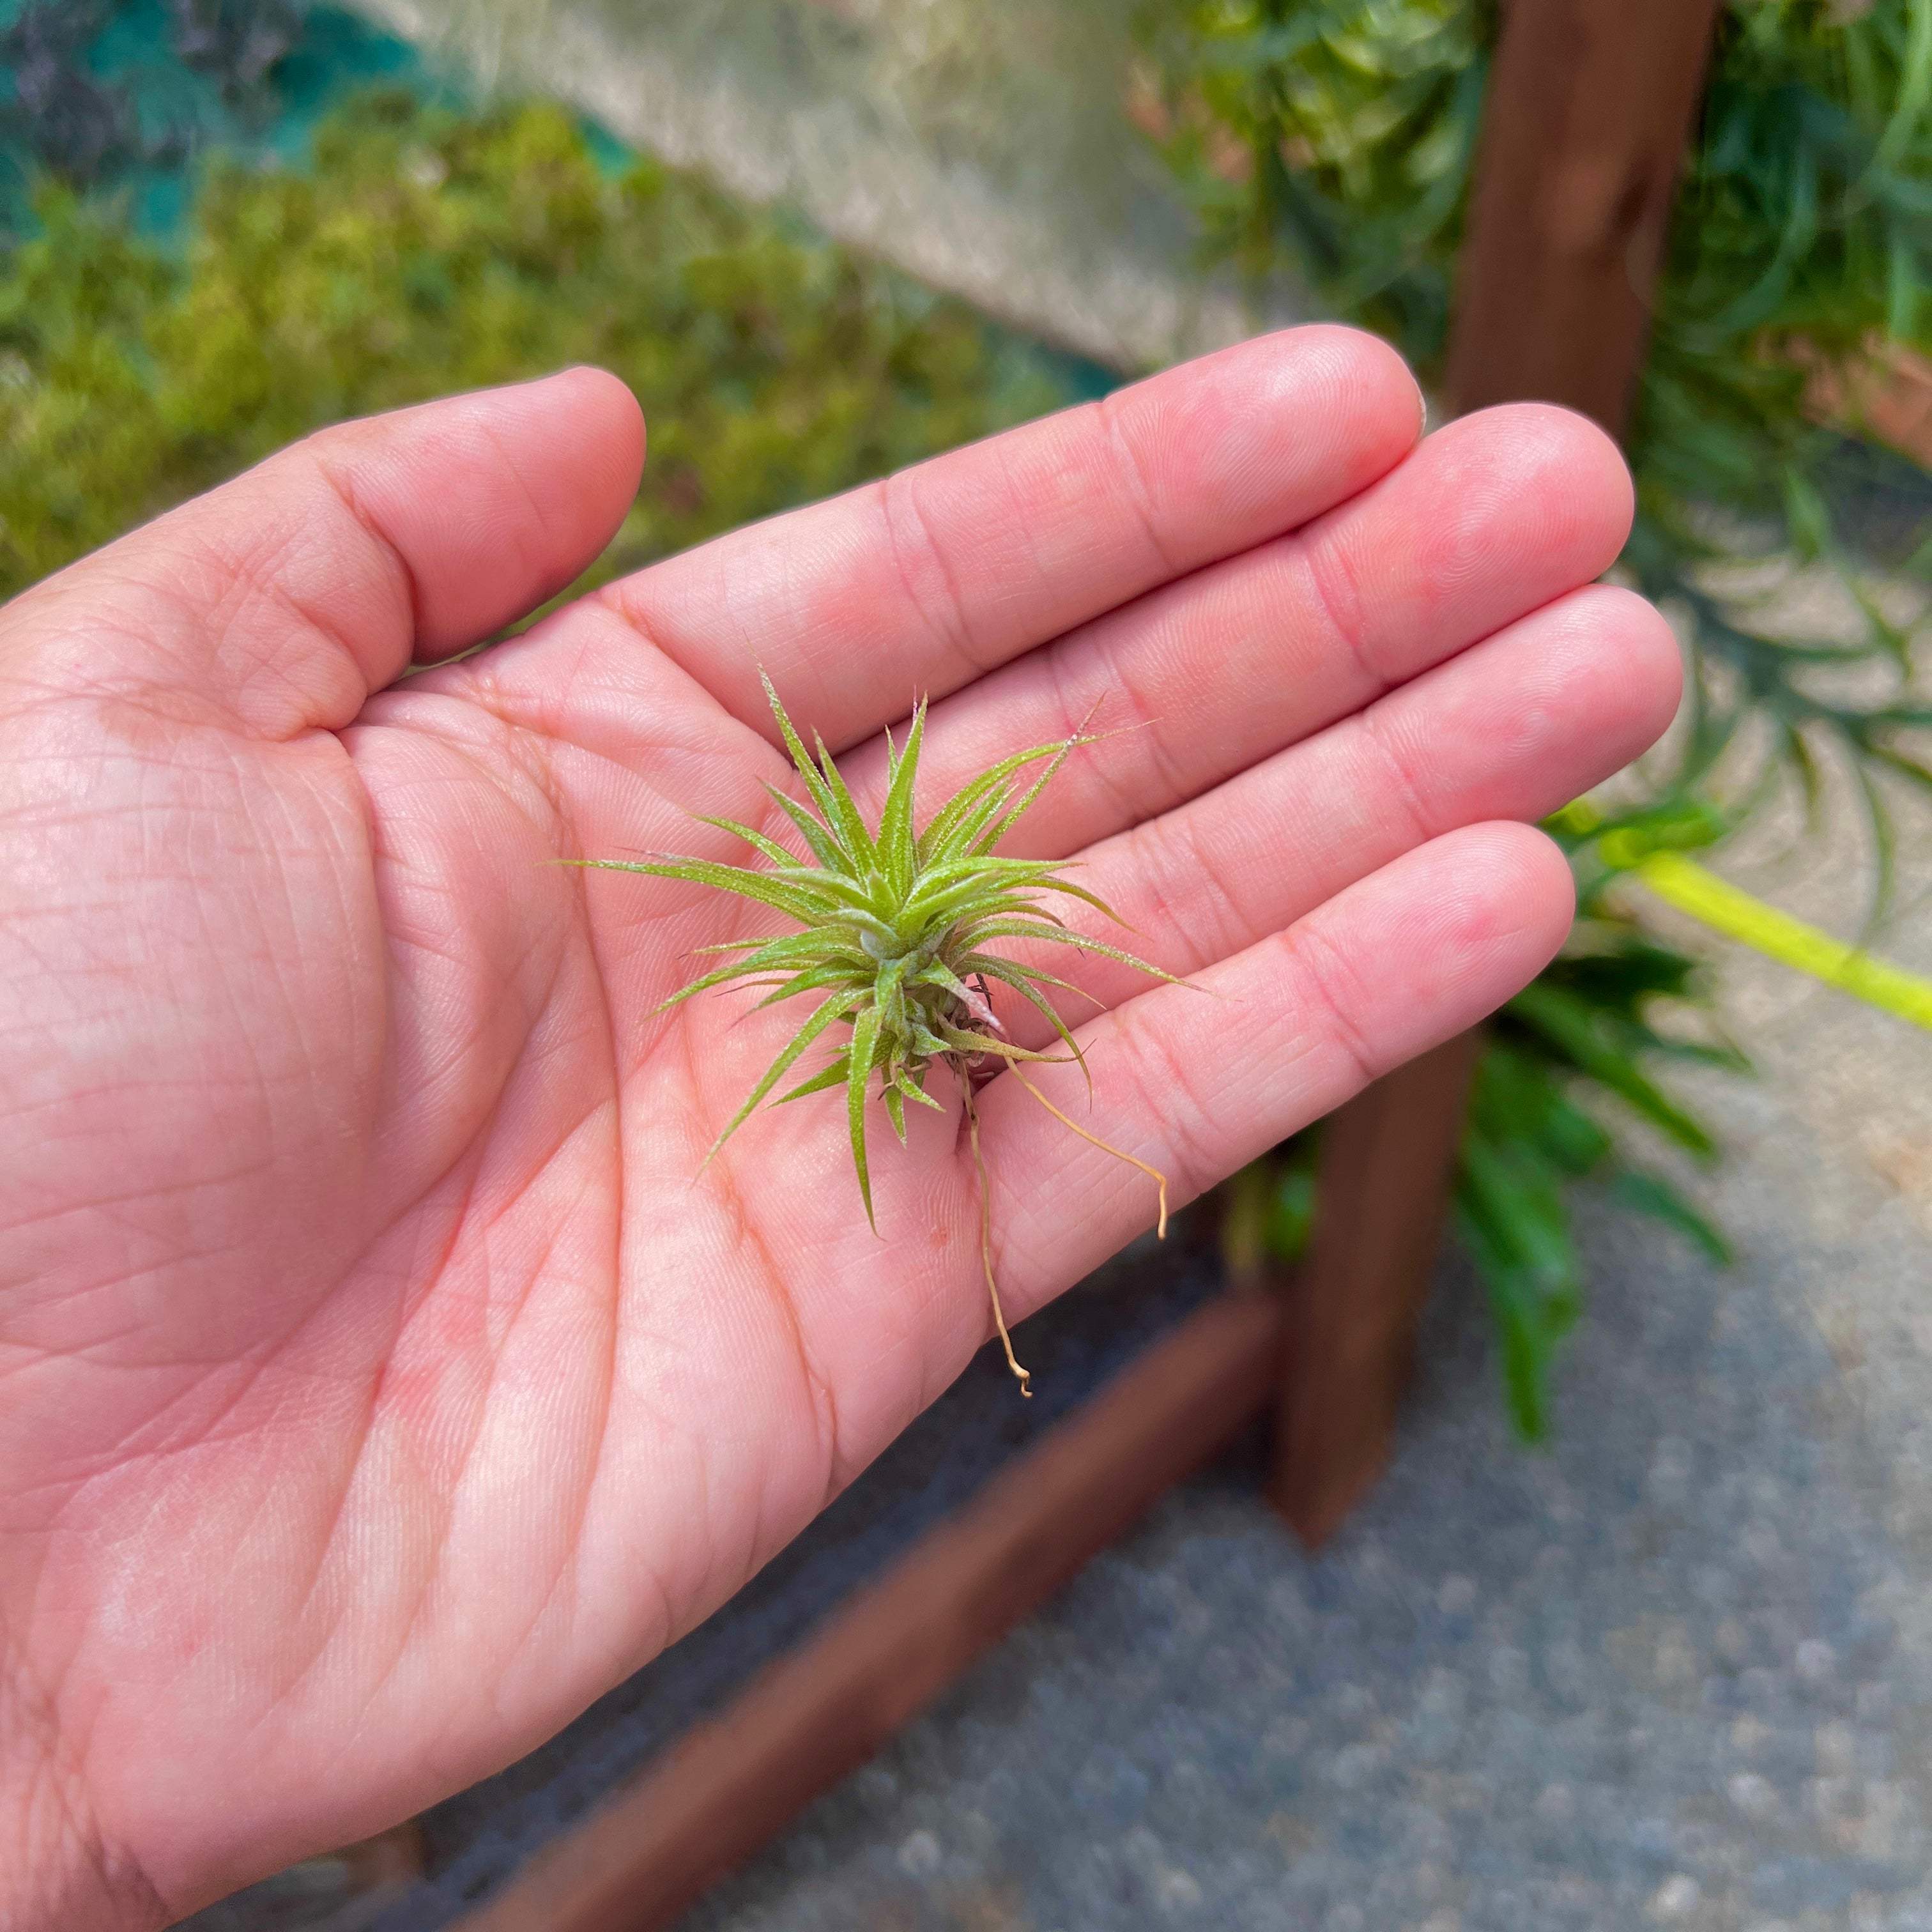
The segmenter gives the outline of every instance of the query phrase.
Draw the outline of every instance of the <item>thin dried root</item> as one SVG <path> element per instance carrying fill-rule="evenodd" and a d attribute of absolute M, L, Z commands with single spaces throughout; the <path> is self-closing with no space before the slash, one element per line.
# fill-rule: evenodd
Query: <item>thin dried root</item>
<path fill-rule="evenodd" d="M 1167 1177 L 1159 1169 L 1108 1142 L 1078 1125 L 1049 1100 L 1020 1072 L 1016 1064 L 1010 1060 L 1006 1063 L 1009 1072 L 1050 1113 L 1084 1140 L 1143 1172 L 1156 1180 L 1159 1191 L 1157 1238 L 1165 1239 L 1168 1220 Z"/>
<path fill-rule="evenodd" d="M 1030 1373 L 1017 1361 L 1004 1315 L 994 1274 L 990 1239 L 990 1194 L 987 1172 L 980 1149 L 976 1111 L 972 1102 L 970 1085 L 964 1086 L 964 1110 L 969 1130 L 969 1137 L 980 1182 L 981 1245 L 983 1268 L 995 1323 L 1010 1369 L 1019 1382 L 1022 1397 L 1031 1400 Z"/>

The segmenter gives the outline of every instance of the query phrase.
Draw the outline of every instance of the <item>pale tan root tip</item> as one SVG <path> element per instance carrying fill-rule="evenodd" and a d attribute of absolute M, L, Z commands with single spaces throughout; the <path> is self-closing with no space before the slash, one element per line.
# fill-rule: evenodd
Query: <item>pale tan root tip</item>
<path fill-rule="evenodd" d="M 965 1113 L 980 1192 L 980 1243 L 984 1274 L 995 1324 L 1010 1370 L 1019 1383 L 1022 1398 L 1030 1400 L 1033 1395 L 1030 1373 L 1018 1362 L 1004 1318 L 994 1273 L 990 1238 L 990 1198 L 988 1180 L 979 1142 L 976 1116 L 969 1085 L 964 1088 Z"/>
<path fill-rule="evenodd" d="M 1006 1333 L 1006 1315 L 999 1304 L 999 1290 L 993 1283 L 993 1246 L 988 1238 L 985 1220 L 980 1224 L 980 1258 L 986 1265 L 986 1292 L 993 1304 L 993 1327 L 999 1330 L 999 1346 L 1006 1352 L 1006 1367 L 1012 1370 L 1012 1379 L 1020 1384 L 1020 1394 L 1029 1402 L 1034 1399 L 1034 1372 L 1029 1368 L 1020 1368 L 1020 1358 L 1012 1352 L 1012 1336 Z"/>
<path fill-rule="evenodd" d="M 986 1257 L 987 1269 L 986 1276 L 994 1320 L 1009 1368 L 1020 1384 L 1020 1391 L 1024 1399 L 1032 1399 L 1030 1372 L 1018 1362 L 1004 1317 L 999 1297 L 992 1276 L 989 1255 Z"/>

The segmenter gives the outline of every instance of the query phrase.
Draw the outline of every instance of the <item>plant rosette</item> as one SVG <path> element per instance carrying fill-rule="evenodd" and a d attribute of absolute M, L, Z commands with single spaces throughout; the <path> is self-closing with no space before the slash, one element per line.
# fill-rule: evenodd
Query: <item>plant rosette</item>
<path fill-rule="evenodd" d="M 976 1087 L 1004 1070 L 1072 1132 L 1150 1176 L 1160 1190 L 1156 1233 L 1166 1236 L 1168 1182 L 1161 1172 L 1079 1126 L 1024 1076 L 1022 1064 L 1078 1064 L 1092 1085 L 1084 1053 L 1045 989 L 1087 997 L 1067 980 L 995 949 L 1003 942 L 1063 945 L 1108 958 L 1171 984 L 1186 983 L 1131 954 L 1070 930 L 1044 901 L 1047 894 L 1073 898 L 1122 923 L 1102 900 L 1065 877 L 1066 862 L 1001 856 L 996 848 L 1075 750 L 1096 740 L 1082 733 L 1015 752 L 974 777 L 916 831 L 915 791 L 927 706 L 915 706 L 902 748 L 887 731 L 886 791 L 876 827 L 868 827 L 822 738 L 809 753 L 767 677 L 764 688 L 806 796 L 766 788 L 803 842 L 802 856 L 736 820 L 700 816 L 698 821 L 740 838 L 768 862 L 762 869 L 670 854 L 640 861 L 587 859 L 566 862 L 695 883 L 753 901 L 794 922 L 797 930 L 700 947 L 698 953 L 740 956 L 700 975 L 657 1009 L 660 1013 L 705 992 L 736 986 L 764 989 L 758 1008 L 808 996 L 818 1001 L 710 1147 L 707 1162 L 823 1036 L 831 1034 L 838 1051 L 772 1104 L 842 1089 L 852 1160 L 868 1222 L 877 1232 L 867 1150 L 867 1108 L 874 1089 L 902 1145 L 907 1102 L 945 1112 L 927 1086 L 934 1067 L 944 1066 L 956 1084 L 979 1181 L 981 1258 L 996 1328 L 1011 1371 L 1028 1396 L 1030 1376 L 1016 1358 L 992 1268 L 989 1196 L 974 1097 Z M 1006 986 L 1042 1015 L 1064 1052 L 1045 1054 L 1018 1045 L 993 1010 L 992 983 Z"/>

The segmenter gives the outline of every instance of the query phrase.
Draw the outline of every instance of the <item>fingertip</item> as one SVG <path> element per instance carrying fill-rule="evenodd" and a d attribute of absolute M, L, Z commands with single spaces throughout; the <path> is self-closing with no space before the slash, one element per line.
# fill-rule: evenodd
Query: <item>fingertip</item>
<path fill-rule="evenodd" d="M 1574 922 L 1576 902 L 1574 877 L 1566 856 L 1552 839 L 1535 826 L 1514 820 L 1497 820 L 1466 828 L 1450 836 L 1463 848 L 1454 858 L 1465 868 L 1474 914 L 1470 951 L 1490 955 L 1499 965 L 1507 958 L 1516 982 L 1502 997 L 1507 998 L 1547 964 L 1561 948 Z"/>
<path fill-rule="evenodd" d="M 592 364 L 574 364 L 526 386 L 554 388 L 566 407 L 580 416 L 592 441 L 590 458 L 609 465 L 610 489 L 628 505 L 640 483 L 647 448 L 647 425 L 641 404 L 628 384 L 614 374 Z"/>
<path fill-rule="evenodd" d="M 1366 329 L 1342 323 L 1321 322 L 1280 331 L 1260 340 L 1298 364 L 1298 387 L 1326 398 L 1336 424 L 1346 425 L 1358 451 L 1359 489 L 1396 466 L 1420 441 L 1426 423 L 1426 401 L 1419 382 L 1402 356 L 1386 340 Z"/>
<path fill-rule="evenodd" d="M 1574 922 L 1576 908 L 1576 878 L 1568 856 L 1554 839 L 1538 826 L 1513 822 L 1504 828 L 1508 836 L 1516 842 L 1519 859 L 1535 904 L 1543 909 L 1542 933 L 1546 949 L 1544 964 L 1561 947 Z"/>
<path fill-rule="evenodd" d="M 1555 842 L 1532 825 L 1500 819 L 1462 827 L 1413 850 L 1354 890 L 1375 926 L 1388 920 L 1387 937 L 1372 950 L 1383 955 L 1387 981 L 1380 989 L 1390 1010 L 1408 1012 L 1410 1027 L 1432 1014 L 1432 1039 L 1476 1022 L 1512 997 L 1556 955 L 1574 921 L 1574 886 L 1568 862 Z"/>
<path fill-rule="evenodd" d="M 1684 678 L 1684 656 L 1676 633 L 1655 604 L 1634 591 L 1616 584 L 1594 584 L 1574 594 L 1578 619 L 1593 632 L 1607 665 L 1606 698 L 1622 712 L 1619 748 L 1623 763 L 1641 754 L 1660 737 L 1675 718 L 1682 700 Z"/>
<path fill-rule="evenodd" d="M 1180 560 L 1190 566 L 1292 530 L 1358 494 L 1396 466 L 1415 446 L 1421 413 L 1419 388 L 1401 356 L 1375 334 L 1345 325 L 1317 322 L 1259 335 L 1151 378 L 1110 398 L 1114 422 L 1135 448 L 1160 500 L 1187 506 L 1216 535 Z"/>
<path fill-rule="evenodd" d="M 1560 950 L 1574 921 L 1574 889 L 1567 860 L 1550 838 L 1521 822 L 1496 820 L 1463 827 L 1431 840 L 1348 887 L 1288 930 L 1290 956 L 1313 962 L 1322 1005 L 1343 1018 L 1340 1033 L 1358 1042 L 1358 1061 L 1373 1072 L 1388 1070 L 1482 1021 L 1521 991 Z"/>
<path fill-rule="evenodd" d="M 1404 448 L 1412 448 L 1426 431 L 1429 412 L 1426 395 L 1407 360 L 1390 341 L 1367 329 L 1351 325 L 1331 322 L 1309 325 L 1283 333 L 1322 338 L 1332 345 L 1347 376 L 1364 395 L 1372 397 L 1378 408 L 1386 414 L 1391 442 L 1398 428 L 1406 428 Z"/>
<path fill-rule="evenodd" d="M 1682 652 L 1670 626 L 1648 600 L 1622 586 L 1598 583 L 1570 591 L 1501 632 L 1421 684 L 1414 705 L 1389 710 L 1390 721 L 1411 735 L 1410 758 L 1433 759 L 1432 770 L 1444 771 L 1443 748 L 1471 750 L 1490 773 L 1538 774 L 1530 792 L 1480 790 L 1506 812 L 1535 814 L 1556 808 L 1644 754 L 1671 725 L 1681 700 L 1684 673 Z"/>
<path fill-rule="evenodd" d="M 646 457 L 646 431 L 641 404 L 626 382 L 596 365 L 578 364 L 550 374 L 427 405 L 425 411 L 470 410 L 493 437 L 501 460 L 528 486 L 528 510 L 563 544 L 590 548 L 586 563 L 613 535 L 634 499 Z"/>
<path fill-rule="evenodd" d="M 1526 508 L 1544 526 L 1544 541 L 1573 557 L 1580 582 L 1599 576 L 1616 561 L 1628 537 L 1634 515 L 1634 490 L 1630 473 L 1618 445 L 1592 419 L 1558 405 L 1534 402 L 1499 405 L 1460 418 L 1434 433 L 1430 441 L 1438 454 L 1451 460 L 1472 494 L 1506 498 Z"/>
<path fill-rule="evenodd" d="M 414 587 L 414 656 L 428 662 L 468 646 L 545 601 L 591 563 L 621 525 L 636 493 L 645 447 L 642 412 L 626 384 L 607 372 L 585 365 L 514 385 L 468 393 L 322 430 L 298 447 L 334 480 L 340 491 L 408 563 Z"/>

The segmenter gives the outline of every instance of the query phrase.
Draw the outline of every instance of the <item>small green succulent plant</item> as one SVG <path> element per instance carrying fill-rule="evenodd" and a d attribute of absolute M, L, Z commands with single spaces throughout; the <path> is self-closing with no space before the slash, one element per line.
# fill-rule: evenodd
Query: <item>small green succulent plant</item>
<path fill-rule="evenodd" d="M 1069 931 L 1041 897 L 1062 894 L 1118 919 L 1100 898 L 1064 877 L 1064 862 L 1000 856 L 995 848 L 1076 748 L 1095 741 L 1082 733 L 1013 753 L 974 778 L 916 831 L 915 788 L 926 716 L 923 702 L 914 710 L 902 748 L 887 734 L 887 790 L 876 829 L 868 827 L 822 739 L 813 758 L 766 678 L 764 689 L 806 796 L 766 788 L 804 843 L 802 856 L 751 827 L 725 818 L 700 820 L 742 839 L 770 863 L 760 869 L 672 855 L 646 860 L 585 860 L 580 864 L 700 884 L 752 900 L 795 922 L 798 930 L 698 948 L 704 953 L 740 956 L 692 980 L 658 1011 L 708 991 L 740 983 L 766 989 L 760 1006 L 808 995 L 818 1002 L 716 1138 L 707 1161 L 824 1035 L 846 1028 L 831 1060 L 779 1096 L 778 1104 L 833 1088 L 843 1089 L 851 1153 L 868 1221 L 877 1231 L 867 1152 L 866 1112 L 874 1076 L 890 1123 L 903 1144 L 907 1102 L 946 1112 L 926 1088 L 933 1067 L 944 1065 L 956 1082 L 980 1184 L 982 1257 L 996 1324 L 1010 1366 L 1027 1394 L 1029 1377 L 1015 1358 L 992 1272 L 987 1185 L 974 1096 L 976 1083 L 1002 1066 L 1071 1131 L 1150 1174 L 1160 1187 L 1159 1232 L 1166 1231 L 1166 1179 L 1159 1171 L 1079 1127 L 1018 1072 L 1020 1063 L 1078 1064 L 1086 1071 L 1085 1056 L 1042 988 L 1084 996 L 1072 983 L 1036 964 L 989 949 L 1003 941 L 1072 946 L 1175 984 L 1173 976 L 1126 952 Z M 994 982 L 1010 988 L 1042 1013 L 1066 1052 L 1042 1054 L 1015 1043 L 992 1010 Z"/>

